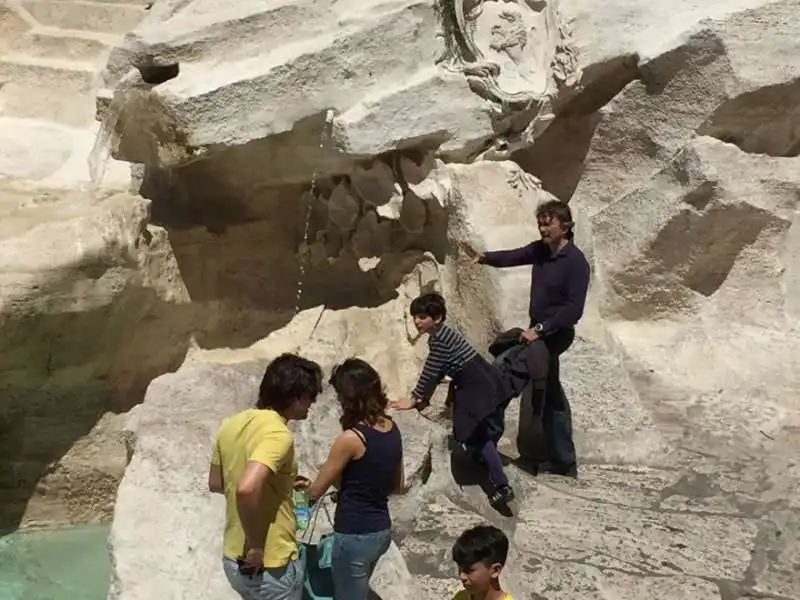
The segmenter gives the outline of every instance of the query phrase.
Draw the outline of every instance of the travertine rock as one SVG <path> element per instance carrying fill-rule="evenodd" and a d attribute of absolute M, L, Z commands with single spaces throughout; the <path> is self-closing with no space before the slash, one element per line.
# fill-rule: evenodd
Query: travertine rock
<path fill-rule="evenodd" d="M 683 1 L 662 5 L 631 0 L 609 4 L 582 0 L 568 0 L 562 10 L 575 16 L 575 29 L 583 31 L 580 65 L 584 74 L 581 88 L 536 146 L 515 156 L 523 166 L 541 177 L 544 187 L 558 196 L 584 204 L 593 212 L 631 190 L 646 183 L 653 173 L 667 165 L 694 135 L 708 135 L 736 145 L 748 152 L 778 156 L 795 156 L 798 137 L 796 103 L 800 66 L 782 57 L 798 55 L 800 48 L 792 17 L 797 7 L 795 0 L 744 0 L 724 3 Z M 662 20 L 664 12 L 676 15 L 674 19 Z M 679 13 L 682 4 L 687 10 Z"/>
<path fill-rule="evenodd" d="M 608 343 L 632 377 L 638 404 L 646 410 L 641 423 L 651 422 L 667 439 L 679 435 L 679 447 L 735 454 L 796 425 L 798 415 L 800 348 L 797 333 L 797 225 L 798 203 L 797 158 L 798 128 L 793 99 L 800 75 L 795 63 L 779 58 L 800 53 L 792 19 L 799 5 L 793 1 L 654 5 L 634 2 L 605 5 L 565 1 L 563 13 L 574 15 L 584 86 L 532 149 L 514 154 L 520 165 L 541 177 L 543 188 L 570 202 L 578 217 L 580 239 L 593 257 L 594 277 L 590 310 L 581 330 L 605 323 Z M 599 369 L 578 370 L 579 349 L 563 366 L 571 387 Z M 712 427 L 699 431 L 682 421 L 688 415 Z M 614 423 L 628 423 L 636 412 L 626 406 Z M 677 16 L 666 23 L 654 19 L 666 11 Z M 613 397 L 616 382 L 595 401 Z M 671 453 L 664 448 L 663 460 L 669 462 Z M 598 412 L 606 415 L 613 401 Z"/>
<path fill-rule="evenodd" d="M 93 175 L 87 160 L 99 128 L 95 118 L 95 98 L 100 91 L 99 75 L 108 58 L 111 48 L 119 42 L 123 33 L 136 25 L 144 15 L 148 0 L 127 0 L 123 3 L 95 2 L 62 2 L 58 0 L 4 0 L 0 6 L 0 177 L 28 180 L 49 187 L 57 186 L 68 188 L 89 183 Z M 129 178 L 129 166 L 110 160 L 96 184 L 117 189 L 126 189 Z M 110 78 L 108 84 L 116 83 L 116 79 Z"/>
<path fill-rule="evenodd" d="M 66 195 L 56 190 L 36 191 L 17 186 L 0 190 L 0 368 L 3 392 L 0 407 L 0 449 L 5 467 L 0 475 L 0 525 L 4 528 L 25 524 L 107 519 L 127 458 L 119 427 L 110 412 L 124 412 L 139 400 L 151 378 L 180 363 L 185 348 L 187 328 L 180 330 L 181 319 L 175 309 L 187 298 L 163 230 L 148 224 L 149 203 L 136 195 L 116 194 L 96 202 L 79 194 Z"/>
<path fill-rule="evenodd" d="M 562 25 L 556 2 L 432 0 L 411 1 L 393 0 L 378 5 L 327 0 L 240 4 L 231 9 L 217 0 L 161 0 L 142 23 L 111 56 L 108 73 L 118 73 L 126 59 L 141 69 L 146 82 L 151 71 L 178 64 L 169 80 L 117 89 L 119 157 L 152 165 L 177 166 L 225 148 L 252 142 L 250 161 L 308 144 L 309 126 L 329 109 L 336 113 L 332 135 L 337 154 L 306 149 L 291 160 L 261 160 L 264 179 L 288 181 L 307 177 L 312 170 L 338 171 L 347 157 L 373 156 L 426 141 L 444 155 L 461 158 L 487 150 L 507 151 L 511 146 L 529 143 L 552 118 L 552 104 L 561 88 L 572 84 L 577 76 L 568 32 Z"/>
<path fill-rule="evenodd" d="M 133 458 L 120 489 L 113 534 L 114 599 L 229 598 L 219 567 L 221 502 L 204 491 L 210 437 L 222 417 L 251 402 L 263 363 L 281 351 L 298 349 L 327 366 L 353 353 L 376 364 L 392 396 L 407 393 L 426 350 L 414 338 L 406 307 L 419 290 L 440 288 L 449 300 L 452 320 L 482 350 L 497 329 L 526 324 L 528 269 L 497 271 L 464 263 L 453 244 L 461 239 L 489 249 L 520 245 L 535 237 L 534 206 L 552 195 L 572 201 L 578 240 L 594 267 L 590 297 L 575 345 L 561 362 L 564 385 L 571 399 L 582 473 L 578 482 L 531 476 L 508 465 L 519 500 L 511 517 L 490 510 L 474 474 L 449 456 L 441 390 L 424 416 L 402 414 L 412 492 L 395 500 L 396 542 L 372 583 L 383 598 L 444 598 L 459 586 L 447 551 L 455 536 L 468 524 L 489 520 L 504 528 L 513 541 L 505 582 L 516 598 L 577 599 L 798 598 L 798 429 L 800 425 L 800 254 L 797 0 L 680 1 L 657 4 L 643 0 L 353 2 L 349 0 L 246 2 L 160 0 L 109 58 L 98 103 L 103 123 L 91 172 L 102 172 L 105 138 L 119 158 L 138 162 L 136 185 L 152 202 L 150 214 L 128 197 L 28 208 L 0 221 L 8 240 L 10 311 L 32 310 L 33 318 L 3 330 L 3 368 L 36 416 L 55 405 L 71 408 L 70 418 L 3 420 L 3 444 L 19 450 L 23 436 L 50 436 L 47 461 L 59 459 L 111 407 L 119 411 L 192 340 L 197 351 L 177 372 L 157 379 L 121 433 Z M 69 145 L 93 108 L 75 100 L 95 93 L 99 51 L 116 40 L 84 33 L 101 26 L 119 34 L 133 27 L 145 11 L 126 2 L 15 1 L 0 7 L 0 96 L 0 176 L 64 182 L 92 145 L 84 132 L 81 152 Z M 49 494 L 69 484 L 67 519 L 102 514 L 123 462 L 124 445 L 101 432 L 119 432 L 121 417 L 106 416 L 40 484 Z M 338 427 L 329 393 L 297 432 L 305 471 L 314 471 Z M 521 404 L 513 402 L 502 450 L 511 458 L 533 436 L 515 425 Z M 17 509 L 34 490 L 31 482 L 15 500 Z M 56 127 L 27 118 L 58 120 Z M 43 57 L 58 50 L 58 64 Z"/>
<path fill-rule="evenodd" d="M 788 395 L 782 404 L 772 395 L 759 397 L 758 410 L 746 413 L 753 397 L 732 386 L 729 394 L 713 396 L 698 391 L 717 384 L 693 370 L 683 342 L 666 346 L 680 362 L 673 368 L 653 343 L 654 327 L 633 341 L 618 321 L 610 329 L 600 314 L 607 301 L 604 270 L 600 269 L 576 346 L 564 358 L 565 387 L 573 402 L 577 442 L 584 464 L 579 483 L 543 477 L 536 484 L 529 474 L 510 465 L 506 469 L 519 497 L 513 519 L 495 514 L 478 488 L 479 477 L 450 456 L 446 439 L 448 423 L 441 415 L 441 393 L 425 416 L 398 415 L 407 441 L 407 467 L 413 487 L 409 496 L 393 500 L 395 544 L 372 581 L 383 600 L 407 597 L 409 587 L 419 598 L 444 598 L 458 587 L 448 553 L 454 538 L 467 526 L 488 520 L 504 528 L 513 541 L 504 584 L 520 598 L 531 591 L 548 598 L 601 597 L 608 588 L 627 598 L 718 598 L 719 589 L 748 590 L 753 577 L 771 593 L 780 593 L 797 580 L 788 570 L 796 538 L 778 542 L 764 534 L 782 526 L 791 502 L 784 477 L 793 477 L 792 441 L 785 436 L 799 416 Z M 159 591 L 169 597 L 225 598 L 228 593 L 219 567 L 220 503 L 202 491 L 211 435 L 221 417 L 251 401 L 263 362 L 283 351 L 298 350 L 328 367 L 349 355 L 363 356 L 380 370 L 391 396 L 407 393 L 425 352 L 420 344 L 409 345 L 412 329 L 405 313 L 410 299 L 420 290 L 440 285 L 451 304 L 451 320 L 482 348 L 496 329 L 524 323 L 527 314 L 526 275 L 523 270 L 491 271 L 446 258 L 442 266 L 430 256 L 401 281 L 400 297 L 376 308 L 333 311 L 322 307 L 303 312 L 286 327 L 245 350 L 205 350 L 195 355 L 177 372 L 154 382 L 137 418 L 139 442 L 119 493 L 112 548 L 117 567 L 112 599 L 133 600 Z M 480 246 L 497 247 L 524 243 L 531 236 L 534 205 L 550 196 L 533 179 L 511 163 L 484 162 L 470 166 L 434 164 L 426 178 L 408 187 L 421 198 L 446 209 L 448 240 L 467 239 Z M 338 427 L 331 396 L 324 396 L 310 418 L 297 427 L 301 461 L 307 473 L 320 464 Z M 602 243 L 600 221 L 580 214 L 579 242 L 599 266 L 616 246 Z M 180 478 L 192 477 L 191 491 L 177 504 L 167 475 L 184 462 L 184 437 L 198 445 Z M 686 156 L 715 158 L 715 151 L 741 152 L 713 140 L 699 139 Z M 502 451 L 514 458 L 517 405 L 513 403 Z M 758 489 L 751 466 L 763 458 L 768 443 L 774 456 L 761 473 L 763 487 Z M 137 508 L 149 503 L 166 508 L 144 528 Z M 163 553 L 144 553 L 166 529 L 175 532 Z M 185 394 L 193 398 L 190 413 L 175 408 Z M 790 383 L 792 373 L 776 370 L 773 379 Z M 762 366 L 754 364 L 739 379 L 752 378 Z M 199 578 L 189 553 L 204 566 Z M 676 396 L 678 390 L 691 390 L 691 401 Z M 705 171 L 699 166 L 692 171 L 699 183 Z M 393 268 L 403 273 L 411 263 L 399 262 Z M 699 354 L 707 354 L 713 346 L 699 346 Z M 718 379 L 731 378 L 731 371 L 722 371 Z M 240 386 L 249 378 L 247 394 Z"/>

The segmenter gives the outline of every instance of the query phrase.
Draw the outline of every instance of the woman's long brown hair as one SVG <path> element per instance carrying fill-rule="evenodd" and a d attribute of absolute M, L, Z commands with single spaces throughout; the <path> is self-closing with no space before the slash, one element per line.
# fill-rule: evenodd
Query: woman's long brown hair
<path fill-rule="evenodd" d="M 388 405 L 388 399 L 384 391 L 381 379 L 376 370 L 366 361 L 356 358 L 349 358 L 333 369 L 329 382 L 335 390 L 343 411 L 339 421 L 344 431 L 349 429 L 361 422 L 374 426 L 383 419 L 387 419 L 386 409 Z"/>

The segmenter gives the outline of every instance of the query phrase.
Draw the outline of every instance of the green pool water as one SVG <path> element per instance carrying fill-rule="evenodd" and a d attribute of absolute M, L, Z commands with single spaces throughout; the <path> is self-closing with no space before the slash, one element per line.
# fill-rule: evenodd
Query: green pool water
<path fill-rule="evenodd" d="M 64 528 L 15 532 L 0 538 L 0 600 L 105 600 L 108 593 L 111 569 L 106 542 L 111 528 L 107 525 L 82 525 Z"/>

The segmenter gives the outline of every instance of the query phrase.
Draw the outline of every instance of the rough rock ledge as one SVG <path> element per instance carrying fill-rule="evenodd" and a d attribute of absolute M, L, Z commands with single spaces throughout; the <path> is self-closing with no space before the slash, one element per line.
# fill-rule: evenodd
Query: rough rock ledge
<path fill-rule="evenodd" d="M 800 596 L 800 437 L 800 112 L 800 0 L 652 1 L 540 0 L 278 0 L 233 3 L 208 0 L 115 1 L 13 0 L 0 6 L 0 282 L 2 525 L 105 519 L 124 468 L 113 512 L 111 600 L 232 599 L 219 568 L 221 500 L 204 491 L 211 436 L 221 418 L 251 402 L 263 364 L 283 350 L 300 350 L 326 366 L 354 353 L 376 364 L 393 396 L 407 391 L 425 353 L 405 317 L 409 299 L 423 289 L 441 289 L 452 306 L 452 320 L 482 349 L 497 329 L 525 323 L 528 279 L 525 269 L 496 272 L 463 264 L 453 249 L 457 239 L 492 249 L 522 244 L 535 235 L 533 207 L 552 196 L 570 201 L 577 220 L 577 241 L 592 261 L 593 281 L 577 341 L 563 360 L 562 375 L 573 409 L 582 472 L 577 482 L 541 477 L 507 466 L 520 498 L 511 517 L 492 512 L 470 473 L 451 461 L 440 397 L 424 415 L 400 415 L 413 491 L 393 504 L 397 537 L 372 583 L 383 600 L 442 599 L 459 586 L 447 552 L 455 535 L 474 522 L 491 520 L 513 539 L 506 583 L 516 599 L 799 600 Z M 116 159 L 133 163 L 132 191 L 81 191 L 95 95 L 100 137 Z M 304 470 L 311 475 L 336 430 L 334 400 L 327 394 L 297 431 Z M 517 428 L 511 425 L 501 449 L 513 460 Z"/>

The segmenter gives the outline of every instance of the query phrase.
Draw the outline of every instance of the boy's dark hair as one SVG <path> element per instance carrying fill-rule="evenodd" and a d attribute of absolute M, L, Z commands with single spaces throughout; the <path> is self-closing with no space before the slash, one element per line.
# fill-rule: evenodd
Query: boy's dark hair
<path fill-rule="evenodd" d="M 276 358 L 267 366 L 259 388 L 259 395 L 256 407 L 260 409 L 270 408 L 277 411 L 285 410 L 295 400 L 302 397 L 314 399 L 321 392 L 322 384 L 322 370 L 319 364 L 294 354 L 284 353 Z"/>
<path fill-rule="evenodd" d="M 566 202 L 554 199 L 543 203 L 538 206 L 536 210 L 536 216 L 537 220 L 544 218 L 557 218 L 562 225 L 567 229 L 566 239 L 572 239 L 574 235 L 573 229 L 574 225 L 571 210 Z"/>
<path fill-rule="evenodd" d="M 495 563 L 505 565 L 509 548 L 509 541 L 506 535 L 496 527 L 488 525 L 479 525 L 463 532 L 456 541 L 452 549 L 452 558 L 459 568 L 465 571 L 477 563 L 482 563 L 488 567 Z"/>
<path fill-rule="evenodd" d="M 430 317 L 434 319 L 440 319 L 443 323 L 446 319 L 447 312 L 444 298 L 439 293 L 427 293 L 419 296 L 412 301 L 410 307 L 410 313 L 412 317 L 418 316 L 425 317 Z"/>
<path fill-rule="evenodd" d="M 329 382 L 335 390 L 339 401 L 342 407 L 342 415 L 340 420 L 343 430 L 350 429 L 362 421 L 370 425 L 374 425 L 387 416 L 386 411 L 388 404 L 388 399 L 384 391 L 381 379 L 376 370 L 364 360 L 356 358 L 349 358 L 333 369 Z"/>

